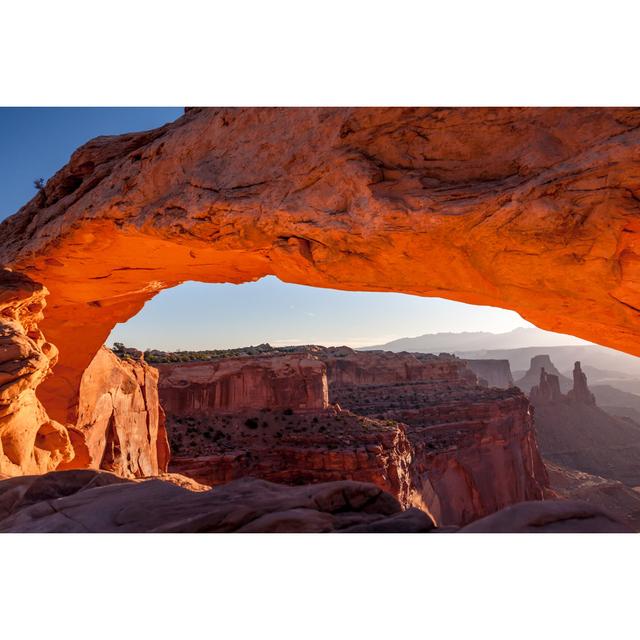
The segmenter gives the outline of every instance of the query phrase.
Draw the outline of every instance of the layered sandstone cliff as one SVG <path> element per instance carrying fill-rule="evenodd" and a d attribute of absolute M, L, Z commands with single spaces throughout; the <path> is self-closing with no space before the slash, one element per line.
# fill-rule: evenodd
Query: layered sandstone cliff
<path fill-rule="evenodd" d="M 170 469 L 214 486 L 248 475 L 290 484 L 311 483 L 344 478 L 372 482 L 394 495 L 404 506 L 418 506 L 431 514 L 439 524 L 464 524 L 515 502 L 544 498 L 548 480 L 537 449 L 528 402 L 518 389 L 487 389 L 476 384 L 475 377 L 462 360 L 447 355 L 397 354 L 386 352 L 356 352 L 347 348 L 312 348 L 314 361 L 326 368 L 329 380 L 329 399 L 335 406 L 308 411 L 308 387 L 302 383 L 286 385 L 290 396 L 273 409 L 258 401 L 250 412 L 245 407 L 193 402 L 192 397 L 207 397 L 203 384 L 221 385 L 221 371 L 234 380 L 247 365 L 281 368 L 281 362 L 309 358 L 306 353 L 255 358 L 230 358 L 226 367 L 213 363 L 161 365 L 160 393 L 163 400 L 168 389 L 167 419 L 174 457 Z M 325 386 L 315 385 L 322 390 L 317 407 L 326 406 Z M 268 391 L 254 390 L 255 397 L 263 399 Z M 189 382 L 190 371 L 201 372 Z"/>
<path fill-rule="evenodd" d="M 57 359 L 57 351 L 53 345 L 47 342 L 38 327 L 43 315 L 47 290 L 22 274 L 0 269 L 0 474 L 10 476 L 48 472 L 72 457 L 73 451 L 67 430 L 64 426 L 50 419 L 36 396 L 36 389 L 49 374 Z"/>
<path fill-rule="evenodd" d="M 507 388 L 514 386 L 514 382 L 510 366 L 509 360 L 505 359 L 465 359 L 467 365 L 473 372 L 477 376 L 480 383 L 490 387 Z"/>
<path fill-rule="evenodd" d="M 314 354 L 326 364 L 328 381 L 332 395 L 334 391 L 345 387 L 374 384 L 385 385 L 424 380 L 436 382 L 442 381 L 454 383 L 463 382 L 476 382 L 476 377 L 466 366 L 464 361 L 446 354 L 436 355 L 432 354 L 380 351 L 370 351 L 360 352 L 344 346 L 342 347 L 314 347 Z"/>
<path fill-rule="evenodd" d="M 123 477 L 139 477 L 157 475 L 168 470 L 169 448 L 163 414 L 158 401 L 158 371 L 142 361 L 121 360 L 103 346 L 98 352 L 83 375 L 80 388 L 78 421 L 70 431 L 75 454 L 73 459 L 61 465 L 60 469 L 88 468 L 109 470 Z"/>
<path fill-rule="evenodd" d="M 372 484 L 347 481 L 292 487 L 246 478 L 209 491 L 196 486 L 194 492 L 185 487 L 157 479 L 141 481 L 126 480 L 105 471 L 81 470 L 52 472 L 42 476 L 31 476 L 0 481 L 0 532 L 98 532 L 105 533 L 128 532 L 251 532 L 427 533 L 440 531 L 427 514 L 415 508 L 404 510 L 394 497 Z M 629 528 L 595 505 L 584 502 L 551 500 L 543 502 L 525 502 L 509 507 L 460 529 L 461 533 L 488 532 L 524 532 L 535 533 L 558 532 L 630 532 Z"/>
<path fill-rule="evenodd" d="M 410 472 L 413 449 L 401 424 L 358 416 L 346 411 L 332 409 L 320 412 L 294 413 L 288 410 L 282 411 L 239 412 L 233 415 L 218 414 L 181 417 L 169 414 L 170 432 L 173 455 L 170 470 L 214 487 L 244 477 L 258 477 L 269 481 L 292 485 L 314 484 L 320 482 L 347 480 L 370 482 L 393 495 L 406 507 L 411 505 L 412 483 Z"/>
<path fill-rule="evenodd" d="M 545 498 L 548 485 L 548 478 L 538 448 L 528 400 L 518 389 L 488 389 L 475 384 L 457 366 L 461 361 L 451 358 L 454 376 L 450 378 L 420 379 L 394 384 L 341 385 L 330 389 L 330 395 L 342 407 L 359 414 L 384 420 L 393 420 L 404 424 L 407 436 L 413 447 L 411 473 L 413 494 L 412 503 L 428 510 L 439 524 L 464 524 L 514 503 Z"/>
<path fill-rule="evenodd" d="M 320 411 L 328 407 L 328 389 L 325 365 L 311 354 L 304 353 L 275 357 L 267 356 L 256 358 L 229 358 L 207 363 L 161 364 L 157 365 L 161 373 L 160 392 L 163 407 L 167 413 L 191 415 L 201 413 L 230 413 L 247 410 L 274 409 L 288 409 L 298 411 Z"/>
<path fill-rule="evenodd" d="M 32 201 L 0 226 L 0 263 L 26 272 L 51 290 L 51 301 L 42 329 L 62 354 L 55 374 L 42 385 L 40 396 L 53 419 L 74 423 L 81 376 L 115 324 L 134 316 L 151 296 L 187 280 L 240 283 L 272 274 L 287 282 L 352 290 L 396 291 L 514 309 L 541 328 L 568 333 L 640 355 L 640 271 L 639 172 L 640 112 L 634 109 L 348 108 L 282 109 L 192 109 L 177 121 L 153 131 L 98 138 L 81 147 Z"/>

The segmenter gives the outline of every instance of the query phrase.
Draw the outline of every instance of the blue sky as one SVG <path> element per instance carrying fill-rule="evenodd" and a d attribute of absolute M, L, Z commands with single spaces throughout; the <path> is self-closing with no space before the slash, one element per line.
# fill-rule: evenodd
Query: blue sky
<path fill-rule="evenodd" d="M 118 341 L 141 348 L 177 349 L 233 347 L 268 342 L 275 344 L 313 343 L 324 344 L 347 344 L 355 347 L 385 342 L 396 338 L 440 331 L 507 331 L 519 326 L 530 326 L 517 313 L 506 310 L 468 305 L 435 298 L 426 298 L 390 293 L 345 292 L 285 284 L 272 276 L 258 282 L 241 285 L 188 283 L 158 295 L 134 318 L 114 329 L 109 342 Z M 66 162 L 77 147 L 93 137 L 154 128 L 181 116 L 182 108 L 0 108 L 0 220 L 15 212 L 34 195 L 33 179 L 42 177 L 47 180 Z"/>

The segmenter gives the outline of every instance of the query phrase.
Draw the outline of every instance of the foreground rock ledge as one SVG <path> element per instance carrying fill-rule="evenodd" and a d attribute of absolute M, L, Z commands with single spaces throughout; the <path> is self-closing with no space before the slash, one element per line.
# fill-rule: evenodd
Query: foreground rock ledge
<path fill-rule="evenodd" d="M 403 510 L 396 499 L 369 483 L 343 481 L 293 487 L 247 478 L 207 491 L 196 485 L 192 491 L 165 480 L 130 481 L 104 471 L 76 470 L 53 472 L 39 476 L 24 476 L 0 481 L 0 532 L 304 532 L 401 533 L 438 532 L 429 516 L 418 509 Z M 603 511 L 586 503 L 551 501 L 515 505 L 465 527 L 462 532 L 560 531 L 571 532 L 627 532 L 631 531 Z"/>
<path fill-rule="evenodd" d="M 192 109 L 175 122 L 152 131 L 96 139 L 81 147 L 33 200 L 0 226 L 0 263 L 25 272 L 52 292 L 42 330 L 61 353 L 56 373 L 42 385 L 39 395 L 52 419 L 75 424 L 79 379 L 115 324 L 134 316 L 154 294 L 187 280 L 241 283 L 272 274 L 285 281 L 335 289 L 395 291 L 513 309 L 542 328 L 572 334 L 640 356 L 640 109 L 575 108 L 425 109 L 392 108 Z"/>

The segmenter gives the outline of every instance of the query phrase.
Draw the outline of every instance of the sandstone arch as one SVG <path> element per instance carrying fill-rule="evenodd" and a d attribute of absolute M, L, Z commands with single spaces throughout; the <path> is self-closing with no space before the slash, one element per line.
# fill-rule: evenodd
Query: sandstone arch
<path fill-rule="evenodd" d="M 572 334 L 640 356 L 640 241 L 640 111 L 635 109 L 344 109 L 192 109 L 175 122 L 150 132 L 98 138 L 81 147 L 32 201 L 0 226 L 0 263 L 27 274 L 51 290 L 42 332 L 61 351 L 56 373 L 41 386 L 38 392 L 52 418 L 73 423 L 79 377 L 114 325 L 134 315 L 157 292 L 186 280 L 239 283 L 272 274 L 287 282 L 355 290 L 398 291 L 515 309 L 540 327 Z"/>

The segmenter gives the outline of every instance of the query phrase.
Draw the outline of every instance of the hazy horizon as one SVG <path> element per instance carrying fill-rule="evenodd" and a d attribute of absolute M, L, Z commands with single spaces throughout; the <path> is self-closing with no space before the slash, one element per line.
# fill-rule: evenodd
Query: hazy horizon
<path fill-rule="evenodd" d="M 437 298 L 429 298 L 397 293 L 339 291 L 285 283 L 271 275 L 258 281 L 239 285 L 188 282 L 176 288 L 163 291 L 148 302 L 138 314 L 125 323 L 116 325 L 107 341 L 108 346 L 117 341 L 143 350 L 156 349 L 169 351 L 237 348 L 265 343 L 275 346 L 311 344 L 359 348 L 382 344 L 401 338 L 440 333 L 485 332 L 500 334 L 519 328 L 536 328 L 515 312 L 499 308 L 478 306 Z M 566 344 L 585 344 L 584 340 L 566 335 Z"/>

